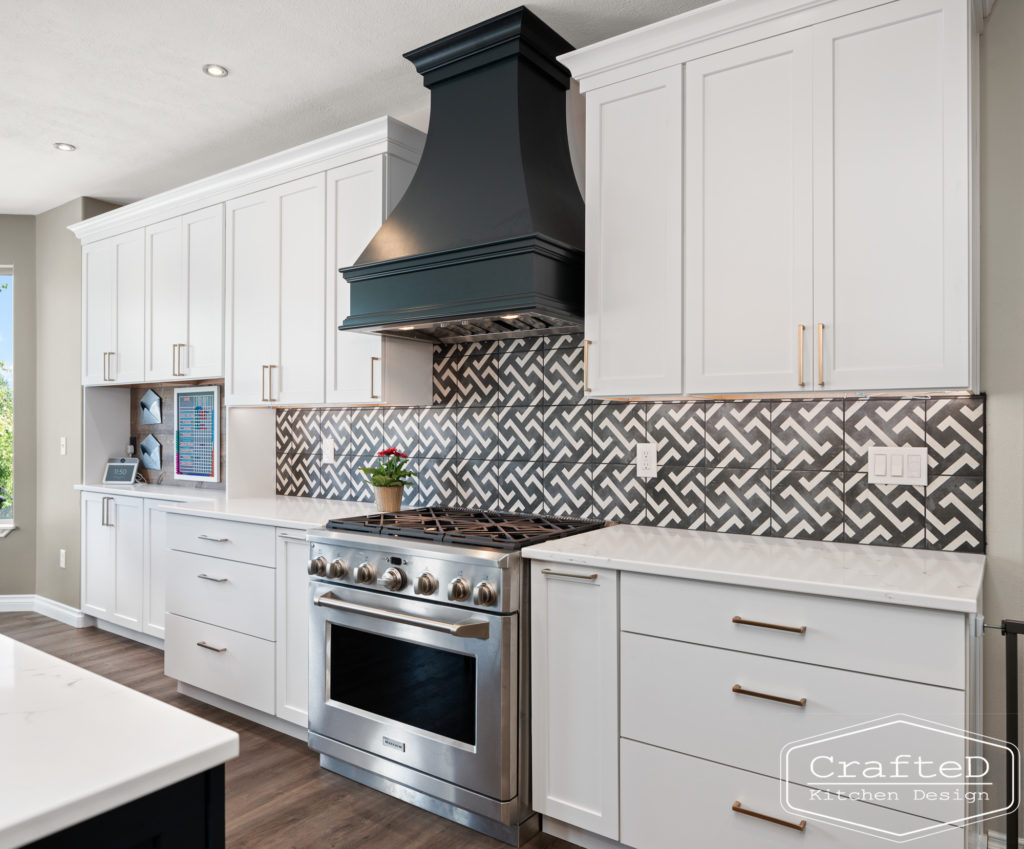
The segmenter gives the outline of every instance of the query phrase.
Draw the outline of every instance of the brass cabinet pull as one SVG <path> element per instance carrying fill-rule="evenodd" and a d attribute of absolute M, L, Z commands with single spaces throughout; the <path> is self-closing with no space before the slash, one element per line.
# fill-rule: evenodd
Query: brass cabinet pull
<path fill-rule="evenodd" d="M 591 392 L 592 390 L 589 386 L 589 352 L 591 341 L 584 339 L 584 383 L 583 392 Z"/>
<path fill-rule="evenodd" d="M 267 402 L 274 402 L 278 399 L 274 399 L 273 386 L 273 372 L 276 367 L 273 363 L 267 366 L 268 371 L 267 388 Z"/>
<path fill-rule="evenodd" d="M 379 399 L 379 395 L 375 393 L 375 371 L 374 364 L 380 361 L 380 358 L 375 356 L 371 356 L 370 373 L 370 399 Z"/>
<path fill-rule="evenodd" d="M 817 338 L 818 354 L 817 369 L 818 375 L 817 384 L 820 388 L 824 386 L 823 365 L 823 341 L 824 323 L 817 323 Z"/>
<path fill-rule="evenodd" d="M 103 368 L 104 374 L 103 381 L 113 381 L 116 379 L 113 373 L 113 362 L 114 352 L 104 352 L 104 364 Z"/>
<path fill-rule="evenodd" d="M 200 534 L 196 538 L 203 540 L 220 543 L 225 543 L 230 541 L 229 538 L 220 538 L 214 537 L 204 534 Z"/>
<path fill-rule="evenodd" d="M 794 823 L 754 811 L 749 809 L 743 808 L 740 802 L 736 801 L 731 807 L 734 812 L 746 815 L 755 818 L 799 831 L 804 831 L 806 827 L 806 820 L 802 820 L 798 823 Z"/>
<path fill-rule="evenodd" d="M 798 324 L 798 387 L 805 387 L 804 370 L 804 338 L 806 328 L 804 324 Z"/>
<path fill-rule="evenodd" d="M 265 402 L 269 400 L 266 396 L 267 370 L 267 365 L 263 365 L 261 368 L 261 401 Z"/>
<path fill-rule="evenodd" d="M 224 577 L 217 578 L 204 573 L 197 574 L 197 578 L 202 579 L 213 582 L 221 583 L 229 581 Z"/>
<path fill-rule="evenodd" d="M 177 344 L 172 344 L 172 376 L 177 376 L 177 351 L 178 347 Z"/>
<path fill-rule="evenodd" d="M 543 568 L 541 571 L 542 574 L 550 576 L 570 578 L 582 580 L 593 581 L 598 578 L 598 573 L 585 574 L 581 574 L 558 571 L 547 568 Z"/>
<path fill-rule="evenodd" d="M 806 626 L 788 626 L 745 619 L 739 616 L 735 616 L 731 619 L 734 624 L 771 629 L 793 633 L 806 634 Z"/>
<path fill-rule="evenodd" d="M 803 708 L 806 706 L 807 699 L 805 697 L 800 699 L 793 699 L 745 689 L 739 684 L 735 684 L 731 691 L 741 695 L 754 697 L 786 704 Z"/>
<path fill-rule="evenodd" d="M 103 380 L 106 381 L 108 380 L 108 352 L 103 352 Z"/>
<path fill-rule="evenodd" d="M 195 644 L 202 648 L 219 653 L 222 653 L 227 651 L 226 647 L 218 648 L 209 644 L 204 641 L 199 641 Z"/>
<path fill-rule="evenodd" d="M 113 501 L 113 497 L 103 497 L 101 504 L 101 526 L 113 527 L 113 522 L 110 521 L 109 512 L 109 504 Z"/>

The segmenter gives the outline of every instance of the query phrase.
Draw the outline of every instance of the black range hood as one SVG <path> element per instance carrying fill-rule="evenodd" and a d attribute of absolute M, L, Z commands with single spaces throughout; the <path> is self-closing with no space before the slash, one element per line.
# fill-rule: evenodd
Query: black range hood
<path fill-rule="evenodd" d="M 558 329 L 573 331 L 582 328 L 583 298 L 584 206 L 571 164 L 566 129 L 566 100 L 570 73 L 554 58 L 573 46 L 523 6 L 406 54 L 432 93 L 429 130 L 420 164 L 403 198 L 352 267 L 340 269 L 351 286 L 351 313 L 339 329 L 369 331 L 409 338 L 453 342 L 469 338 L 536 335 Z"/>

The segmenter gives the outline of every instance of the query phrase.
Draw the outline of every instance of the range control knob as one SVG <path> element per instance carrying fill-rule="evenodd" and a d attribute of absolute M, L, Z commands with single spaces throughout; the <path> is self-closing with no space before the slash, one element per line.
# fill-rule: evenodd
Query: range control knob
<path fill-rule="evenodd" d="M 308 567 L 308 574 L 322 576 L 326 575 L 327 565 L 326 557 L 319 556 L 310 560 Z"/>
<path fill-rule="evenodd" d="M 451 581 L 448 588 L 448 596 L 449 600 L 458 601 L 465 601 L 471 596 L 471 585 L 464 577 L 458 577 Z"/>
<path fill-rule="evenodd" d="M 373 566 L 367 562 L 364 562 L 355 569 L 354 576 L 355 583 L 365 584 L 372 583 L 375 578 L 375 571 Z"/>
<path fill-rule="evenodd" d="M 392 591 L 399 591 L 404 588 L 406 581 L 406 576 L 399 568 L 392 567 L 387 569 L 377 582 L 378 585 Z"/>
<path fill-rule="evenodd" d="M 348 571 L 345 561 L 339 558 L 331 562 L 327 569 L 327 577 L 333 579 L 339 579 L 344 578 Z"/>
<path fill-rule="evenodd" d="M 428 572 L 423 572 L 417 579 L 415 585 L 415 593 L 422 595 L 431 595 L 437 592 L 438 588 L 438 582 L 435 576 Z"/>
<path fill-rule="evenodd" d="M 483 606 L 490 606 L 496 603 L 498 594 L 494 585 L 489 582 L 482 582 L 477 584 L 473 591 L 473 603 Z"/>

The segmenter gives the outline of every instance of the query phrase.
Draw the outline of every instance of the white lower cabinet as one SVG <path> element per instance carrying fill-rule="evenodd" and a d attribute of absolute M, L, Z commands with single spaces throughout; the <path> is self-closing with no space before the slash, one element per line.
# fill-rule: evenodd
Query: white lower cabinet
<path fill-rule="evenodd" d="M 159 508 L 163 502 L 146 499 L 144 507 L 145 512 L 144 541 L 145 550 L 144 563 L 145 576 L 143 596 L 143 614 L 142 629 L 144 633 L 163 639 L 165 635 L 165 621 L 166 602 L 165 597 L 167 562 L 170 556 L 167 540 L 167 514 Z"/>
<path fill-rule="evenodd" d="M 618 572 L 611 570 L 536 565 L 531 573 L 532 649 L 532 720 L 533 806 L 536 811 L 579 828 L 617 840 L 619 832 L 618 789 Z"/>
<path fill-rule="evenodd" d="M 277 542 L 276 596 L 277 600 L 277 655 L 276 714 L 281 718 L 305 726 L 308 722 L 308 702 L 309 610 L 308 579 L 309 546 L 304 537 L 295 532 L 278 529 Z"/>

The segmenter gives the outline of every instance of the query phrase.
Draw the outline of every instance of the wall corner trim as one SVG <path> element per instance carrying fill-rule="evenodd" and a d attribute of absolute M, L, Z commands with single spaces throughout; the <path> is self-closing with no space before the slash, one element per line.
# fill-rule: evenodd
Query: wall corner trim
<path fill-rule="evenodd" d="M 96 624 L 96 620 L 92 617 L 73 607 L 35 594 L 0 595 L 0 612 L 35 612 L 77 628 L 90 627 Z"/>

